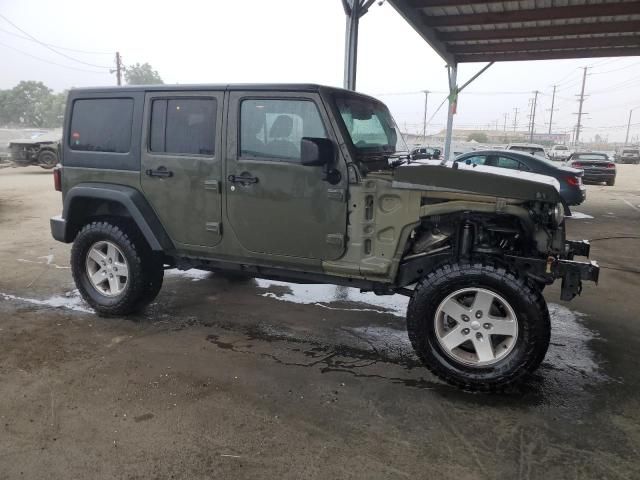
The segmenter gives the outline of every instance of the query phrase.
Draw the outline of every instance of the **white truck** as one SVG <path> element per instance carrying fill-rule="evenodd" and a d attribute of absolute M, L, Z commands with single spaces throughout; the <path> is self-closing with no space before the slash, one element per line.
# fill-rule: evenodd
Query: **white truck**
<path fill-rule="evenodd" d="M 567 160 L 571 153 L 570 149 L 565 145 L 555 145 L 548 151 L 548 155 L 551 160 L 558 161 L 562 162 Z"/>
<path fill-rule="evenodd" d="M 512 150 L 527 153 L 531 155 L 539 156 L 544 158 L 548 157 L 545 148 L 541 145 L 536 144 L 520 143 L 511 143 L 504 148 L 507 150 Z"/>

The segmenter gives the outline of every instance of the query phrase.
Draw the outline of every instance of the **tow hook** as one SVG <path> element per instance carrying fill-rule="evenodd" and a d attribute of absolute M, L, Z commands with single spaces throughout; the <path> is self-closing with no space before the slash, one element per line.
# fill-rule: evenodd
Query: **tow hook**
<path fill-rule="evenodd" d="M 547 274 L 551 274 L 552 272 L 552 267 L 555 261 L 555 258 L 551 256 L 550 255 L 547 259 L 546 266 L 546 270 L 545 270 Z"/>

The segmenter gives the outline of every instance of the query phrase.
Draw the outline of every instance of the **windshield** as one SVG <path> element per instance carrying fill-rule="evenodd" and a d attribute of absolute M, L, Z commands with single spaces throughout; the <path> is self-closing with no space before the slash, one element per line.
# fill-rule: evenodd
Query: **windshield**
<path fill-rule="evenodd" d="M 352 142 L 358 152 L 364 155 L 371 154 L 375 155 L 386 154 L 392 154 L 396 152 L 408 152 L 408 149 L 389 111 L 383 103 L 354 96 L 336 96 L 335 101 L 341 117 Z"/>
<path fill-rule="evenodd" d="M 557 150 L 567 151 L 569 149 L 565 146 L 555 146 L 554 149 Z"/>

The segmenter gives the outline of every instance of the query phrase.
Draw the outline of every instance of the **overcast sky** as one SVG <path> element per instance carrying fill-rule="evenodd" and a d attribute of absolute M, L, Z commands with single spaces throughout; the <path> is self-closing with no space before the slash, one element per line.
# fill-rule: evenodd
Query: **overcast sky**
<path fill-rule="evenodd" d="M 47 44 L 94 53 L 83 53 L 54 47 L 63 56 L 31 40 L 4 19 L 0 17 L 0 88 L 11 88 L 21 80 L 39 80 L 57 91 L 76 86 L 115 84 L 115 76 L 107 69 L 114 66 L 114 52 L 119 49 L 126 64 L 149 62 L 161 75 L 165 83 L 308 82 L 342 86 L 345 18 L 340 0 L 253 0 L 235 1 L 213 0 L 152 1 L 112 0 L 99 2 L 88 0 L 0 0 L 0 13 L 30 35 Z M 554 131 L 570 131 L 575 124 L 577 108 L 575 97 L 579 92 L 583 66 L 592 66 L 587 77 L 585 111 L 583 138 L 590 139 L 597 133 L 613 140 L 624 140 L 629 109 L 640 105 L 640 57 L 526 62 L 507 62 L 493 66 L 461 95 L 455 123 L 459 127 L 504 128 L 504 114 L 508 114 L 507 128 L 513 128 L 514 108 L 518 108 L 519 129 L 527 129 L 531 91 L 540 90 L 535 131 L 548 131 L 552 84 L 558 84 L 557 111 L 554 116 Z M 421 131 L 425 88 L 434 92 L 429 98 L 429 118 L 444 99 L 447 86 L 445 64 L 388 4 L 376 5 L 361 19 L 357 90 L 377 96 L 388 104 L 402 129 L 414 132 Z M 428 129 L 432 134 L 444 126 L 447 109 L 443 107 L 433 118 Z M 466 64 L 459 69 L 459 85 L 466 81 L 483 64 Z M 633 115 L 631 136 L 640 135 L 640 107 Z"/>

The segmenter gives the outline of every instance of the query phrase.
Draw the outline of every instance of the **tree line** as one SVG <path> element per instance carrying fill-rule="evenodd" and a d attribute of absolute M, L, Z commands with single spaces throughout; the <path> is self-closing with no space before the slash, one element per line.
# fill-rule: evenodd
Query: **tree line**
<path fill-rule="evenodd" d="M 12 89 L 0 90 L 0 126 L 15 127 L 56 128 L 61 127 L 66 103 L 67 91 L 56 93 L 42 82 L 38 81 L 22 81 Z M 159 74 L 147 63 L 125 67 L 125 79 L 128 85 L 158 84 L 164 83 Z"/>

